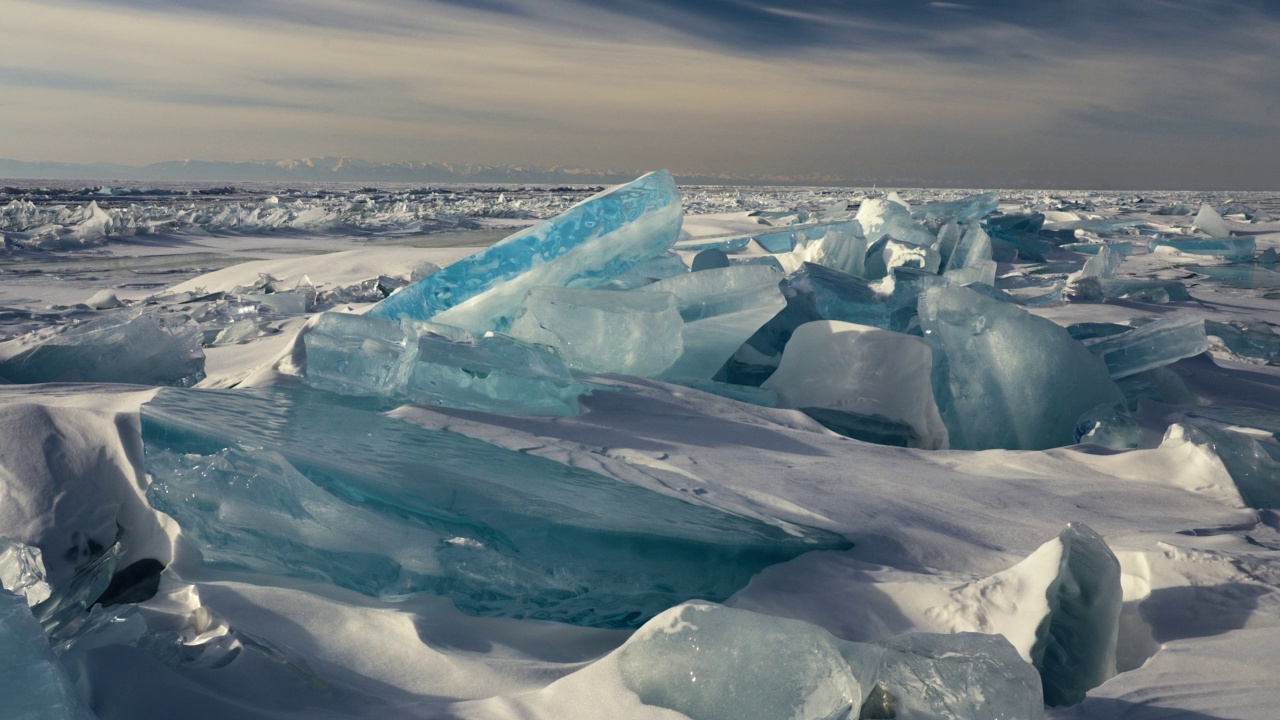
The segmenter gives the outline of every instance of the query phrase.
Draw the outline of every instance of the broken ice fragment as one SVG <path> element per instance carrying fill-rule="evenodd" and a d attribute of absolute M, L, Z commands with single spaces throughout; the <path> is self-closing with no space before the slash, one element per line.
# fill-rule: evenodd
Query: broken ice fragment
<path fill-rule="evenodd" d="M 1206 320 L 1205 325 L 1206 334 L 1218 337 L 1231 352 L 1240 356 L 1255 358 L 1270 362 L 1280 359 L 1280 336 L 1271 329 L 1271 325 L 1265 322 L 1246 323 L 1224 323 Z"/>
<path fill-rule="evenodd" d="M 1203 318 L 1182 316 L 1165 318 L 1147 324 L 1125 333 L 1084 341 L 1088 350 L 1103 359 L 1112 378 L 1119 379 L 1147 370 L 1160 367 L 1208 351 L 1208 344 Z"/>
<path fill-rule="evenodd" d="M 676 252 L 667 252 L 638 264 L 622 274 L 613 277 L 598 286 L 598 289 L 619 290 L 628 290 L 644 286 L 665 278 L 672 277 L 689 273 L 690 269 Z"/>
<path fill-rule="evenodd" d="M 860 277 L 865 271 L 865 257 L 867 249 L 867 240 L 862 234 L 861 228 L 855 220 L 828 226 L 822 236 L 811 245 L 809 255 L 811 261 L 833 269 Z"/>
<path fill-rule="evenodd" d="M 574 379 L 563 360 L 540 347 L 502 335 L 475 336 L 455 328 L 429 323 L 400 323 L 384 319 L 338 313 L 324 313 L 314 326 L 303 331 L 302 339 L 307 358 L 302 380 L 314 388 L 341 394 L 383 397 L 402 402 L 421 402 L 497 413 L 571 415 L 578 413 L 578 397 L 590 389 Z"/>
<path fill-rule="evenodd" d="M 937 273 L 941 259 L 937 252 L 931 247 L 912 244 L 890 239 L 885 244 L 881 252 L 886 273 L 900 267 L 919 269 L 929 273 Z"/>
<path fill-rule="evenodd" d="M 931 385 L 932 351 L 922 339 L 903 334 L 844 322 L 820 321 L 802 325 L 792 334 L 777 370 L 761 387 L 777 392 L 780 406 L 791 408 L 825 408 L 906 423 L 912 430 L 911 447 L 938 449 L 947 447 L 947 431 L 938 412 Z"/>
<path fill-rule="evenodd" d="M 690 263 L 690 271 L 695 272 L 711 269 L 727 267 L 731 264 L 728 256 L 724 251 L 717 248 L 712 248 L 698 252 Z"/>
<path fill-rule="evenodd" d="M 591 373 L 620 373 L 643 376 L 655 376 L 668 368 L 680 358 L 684 348 L 681 336 L 684 324 L 674 295 L 668 292 L 625 292 L 539 287 L 531 290 L 525 299 L 511 329 L 512 336 L 530 342 L 555 347 L 569 367 Z"/>
<path fill-rule="evenodd" d="M 884 237 L 890 237 L 898 241 L 915 245 L 932 246 L 938 239 L 914 221 L 909 210 L 902 205 L 887 199 L 870 199 L 863 202 L 859 208 L 856 219 L 867 242 L 874 243 Z"/>
<path fill-rule="evenodd" d="M 688 378 L 711 379 L 747 339 L 787 305 L 778 285 L 785 277 L 779 269 L 765 265 L 738 265 L 725 268 L 716 268 L 671 278 L 640 288 L 636 292 L 670 293 L 675 296 L 684 325 L 682 331 L 683 352 L 675 364 L 661 374 L 665 378 Z"/>
<path fill-rule="evenodd" d="M 818 627 L 805 622 L 701 603 L 686 603 L 657 616 L 635 633 L 619 651 L 616 659 L 623 683 L 645 704 L 674 710 L 694 720 L 827 720 L 855 716 L 863 700 L 863 689 L 842 652 L 844 643 Z"/>
<path fill-rule="evenodd" d="M 1163 248 L 1187 254 L 1219 256 L 1229 260 L 1247 260 L 1252 257 L 1256 247 L 1256 240 L 1252 237 L 1244 238 L 1172 239 L 1160 239 L 1148 241 L 1148 249 L 1153 252 Z"/>
<path fill-rule="evenodd" d="M 813 549 L 846 549 L 850 544 L 826 531 L 748 519 L 526 453 L 508 450 L 448 431 L 427 429 L 342 400 L 304 389 L 247 392 L 166 390 L 142 407 L 142 435 L 152 484 L 147 495 L 153 506 L 172 516 L 209 561 L 220 566 L 322 581 L 375 596 L 424 591 L 442 594 L 470 614 L 555 620 L 588 626 L 637 627 L 647 618 L 687 598 L 725 599 L 763 568 Z"/>
<path fill-rule="evenodd" d="M 1221 427 L 1211 422 L 1177 423 L 1169 426 L 1161 445 L 1189 442 L 1206 447 L 1218 457 L 1227 471 L 1246 505 L 1256 509 L 1280 508 L 1280 463 L 1256 440 L 1245 434 Z"/>
<path fill-rule="evenodd" d="M 951 634 L 911 633 L 866 646 L 880 651 L 875 686 L 881 693 L 880 704 L 892 706 L 892 715 L 875 714 L 864 704 L 862 718 L 891 717 L 900 720 L 930 720 L 941 718 L 972 720 L 1037 720 L 1042 717 L 1044 704 L 1040 678 L 1033 666 L 1022 660 L 1009 641 L 999 635 L 965 632 Z"/>
<path fill-rule="evenodd" d="M 93 720 L 94 716 L 84 704 L 53 652 L 43 629 L 32 615 L 25 599 L 6 590 L 0 588 L 0 706 L 5 717 L 20 718 L 24 720 Z"/>
<path fill-rule="evenodd" d="M 1280 288 L 1280 273 L 1265 268 L 1249 265 L 1221 265 L 1219 266 L 1192 266 L 1187 269 L 1201 275 L 1205 275 L 1217 282 L 1228 287 L 1247 289 L 1275 289 Z"/>
<path fill-rule="evenodd" d="M 73 382 L 112 382 L 157 385 L 190 386 L 204 377 L 203 334 L 188 315 L 147 312 L 139 308 L 98 319 L 73 327 L 0 361 L 0 377 L 16 383 Z M 26 337 L 7 343 L 12 348 L 30 342 Z M 0 345 L 0 358 L 6 354 Z"/>
<path fill-rule="evenodd" d="M 1117 404 L 1103 404 L 1087 412 L 1079 419 L 1075 432 L 1075 442 L 1080 443 L 1088 443 L 1119 450 L 1136 448 L 1142 442 L 1142 431 L 1123 403 Z"/>
<path fill-rule="evenodd" d="M 1220 215 L 1208 204 L 1203 203 L 1193 222 L 1193 228 L 1204 232 L 1214 238 L 1228 238 L 1231 234 L 1230 229 Z"/>
<path fill-rule="evenodd" d="M 509 325 L 527 291 L 536 286 L 592 287 L 668 250 L 678 238 L 683 215 L 678 190 L 670 174 L 665 169 L 599 193 L 555 217 L 525 229 L 476 254 L 459 261 L 383 300 L 370 311 L 371 317 L 426 319 L 479 331 L 502 330 Z"/>
<path fill-rule="evenodd" d="M 919 321 L 927 339 L 945 358 L 934 369 L 934 392 L 949 432 L 952 449 L 1044 449 L 1073 443 L 1077 421 L 1082 414 L 1100 404 L 1120 402 L 1124 397 L 1107 373 L 1106 365 L 1056 324 L 1009 304 L 993 300 L 966 288 L 946 286 L 927 289 L 919 299 Z"/>
<path fill-rule="evenodd" d="M 912 216 L 917 219 L 938 218 L 953 218 L 961 222 L 968 222 L 981 219 L 998 209 L 999 203 L 999 195 L 994 192 L 988 192 L 949 202 L 940 202 L 921 204 L 911 211 Z"/>

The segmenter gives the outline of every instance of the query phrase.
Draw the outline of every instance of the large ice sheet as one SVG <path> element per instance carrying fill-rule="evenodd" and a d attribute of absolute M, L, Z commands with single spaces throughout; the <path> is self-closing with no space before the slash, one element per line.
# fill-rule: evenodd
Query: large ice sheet
<path fill-rule="evenodd" d="M 959 449 L 1040 449 L 1071 444 L 1080 415 L 1101 404 L 1121 402 L 1124 397 L 1107 372 L 1106 366 L 1062 328 L 1010 304 L 999 302 L 966 288 L 947 286 L 927 289 L 919 299 L 919 318 L 926 337 L 944 357 L 935 367 L 934 392 L 948 428 L 951 447 Z"/>
<path fill-rule="evenodd" d="M 499 334 L 477 336 L 458 329 L 431 323 L 404 322 L 340 313 L 324 313 L 313 326 L 303 330 L 302 341 L 306 357 L 302 372 L 303 381 L 314 388 L 345 395 L 376 396 L 400 402 L 419 402 L 508 414 L 573 415 L 579 411 L 578 397 L 590 388 L 574 378 L 562 359 L 541 347 Z"/>
<path fill-rule="evenodd" d="M 23 720 L 93 720 L 94 715 L 85 705 L 54 654 L 43 629 L 32 614 L 24 598 L 0 588 L 0 716 Z"/>
<path fill-rule="evenodd" d="M 302 389 L 267 392 L 164 390 L 142 409 L 142 434 L 152 483 L 147 496 L 154 506 L 172 516 L 213 566 L 319 580 L 380 597 L 415 591 L 440 592 L 469 614 L 558 620 L 581 625 L 630 627 L 687 598 L 724 599 L 762 568 L 814 549 L 847 548 L 848 542 L 825 531 L 771 525 L 682 500 L 533 455 L 506 450 L 450 432 L 429 430 L 392 418 L 352 401 Z"/>
<path fill-rule="evenodd" d="M 1164 366 L 1178 360 L 1200 354 L 1208 350 L 1208 342 L 1203 318 L 1188 316 L 1175 316 L 1157 320 L 1124 333 L 1086 341 L 1085 344 L 1091 352 L 1103 359 L 1111 376 L 1117 380 L 1143 371 Z"/>
<path fill-rule="evenodd" d="M 622 373 L 643 376 L 655 376 L 668 368 L 679 359 L 684 349 L 682 338 L 683 324 L 675 296 L 668 292 L 624 292 L 543 287 L 530 290 L 510 330 L 513 337 L 554 347 L 570 367 L 592 373 Z"/>
<path fill-rule="evenodd" d="M 912 430 L 909 446 L 930 449 L 947 448 L 947 433 L 934 400 L 931 382 L 932 350 L 919 338 L 872 327 L 832 321 L 818 321 L 802 325 L 792 334 L 777 370 L 761 387 L 777 392 L 780 407 L 825 408 L 906 423 Z"/>
<path fill-rule="evenodd" d="M 1256 241 L 1253 237 L 1235 238 L 1224 238 L 1160 239 L 1149 241 L 1148 248 L 1152 253 L 1165 248 L 1182 253 L 1197 255 L 1219 256 L 1226 259 L 1239 261 L 1251 259 L 1256 249 Z"/>
<path fill-rule="evenodd" d="M 201 332 L 188 315 L 147 311 L 140 308 L 97 319 L 69 329 L 40 342 L 25 338 L 11 341 L 10 346 L 21 343 L 32 345 L 0 361 L 0 377 L 14 383 L 73 382 L 113 382 L 152 385 L 190 386 L 204 377 L 204 357 Z"/>
<path fill-rule="evenodd" d="M 724 268 L 715 268 L 671 278 L 640 288 L 638 292 L 669 293 L 675 295 L 684 324 L 682 332 L 683 352 L 675 364 L 662 373 L 662 377 L 675 380 L 684 377 L 699 379 L 711 379 L 744 342 L 787 305 L 779 287 L 785 276 L 778 268 L 766 265 L 737 265 Z"/>
<path fill-rule="evenodd" d="M 668 250 L 678 238 L 683 217 L 679 194 L 672 176 L 665 169 L 605 191 L 548 220 L 538 223 L 476 254 L 455 263 L 384 300 L 370 311 L 371 317 L 425 319 L 475 330 L 503 330 L 510 324 L 526 292 L 534 286 L 592 287 Z"/>

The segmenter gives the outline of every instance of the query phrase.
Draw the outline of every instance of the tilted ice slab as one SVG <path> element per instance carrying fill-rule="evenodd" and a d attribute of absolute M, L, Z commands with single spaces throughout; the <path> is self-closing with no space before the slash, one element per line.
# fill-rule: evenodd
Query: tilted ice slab
<path fill-rule="evenodd" d="M 578 413 L 578 397 L 591 389 L 574 378 L 562 359 L 541 347 L 502 335 L 475 336 L 459 329 L 432 323 L 405 322 L 341 313 L 326 313 L 300 334 L 306 357 L 302 370 L 303 382 L 315 388 L 344 395 L 375 396 L 402 402 L 419 402 L 498 413 L 570 415 Z"/>
<path fill-rule="evenodd" d="M 680 198 L 673 178 L 666 170 L 650 173 L 630 183 L 604 191 L 552 218 L 534 225 L 478 253 L 453 264 L 377 304 L 369 313 L 372 317 L 426 319 L 479 331 L 506 329 L 527 292 L 535 286 L 592 287 L 668 250 L 678 238 L 682 219 Z"/>
<path fill-rule="evenodd" d="M 640 288 L 638 292 L 669 293 L 675 296 L 684 325 L 682 331 L 683 352 L 678 360 L 661 375 L 665 378 L 676 379 L 682 378 L 710 379 L 755 332 L 786 306 L 786 301 L 779 289 L 779 284 L 785 277 L 780 269 L 766 265 L 739 265 L 723 268 L 716 268 L 671 278 Z"/>
<path fill-rule="evenodd" d="M 1203 353 L 1209 349 L 1203 317 L 1167 317 L 1123 333 L 1087 341 L 1085 345 L 1093 353 L 1103 359 L 1112 378 L 1119 379 Z"/>
<path fill-rule="evenodd" d="M 1152 253 L 1164 249 L 1174 250 L 1181 253 L 1197 255 L 1219 256 L 1229 260 L 1249 260 L 1256 250 L 1256 240 L 1252 237 L 1239 238 L 1221 237 L 1220 238 L 1160 239 L 1149 241 L 1148 248 Z"/>
<path fill-rule="evenodd" d="M 651 620 L 606 662 L 615 658 L 622 683 L 645 704 L 674 710 L 693 720 L 825 720 L 862 717 L 895 717 L 907 720 L 944 717 L 977 720 L 1043 717 L 1040 682 L 1033 670 L 1002 637 L 975 634 L 943 635 L 912 634 L 875 644 L 846 642 L 809 623 L 704 603 L 689 603 L 672 609 Z"/>
<path fill-rule="evenodd" d="M 0 345 L 0 378 L 18 383 L 67 382 L 114 382 L 153 385 L 190 386 L 204 377 L 204 357 L 201 332 L 189 316 L 181 314 L 164 314 L 139 308 L 101 318 L 76 326 L 45 339 L 36 334 Z"/>
<path fill-rule="evenodd" d="M 857 221 L 848 221 L 827 226 L 825 234 L 808 247 L 808 256 L 810 261 L 829 268 L 860 277 L 865 271 L 865 257 L 867 249 L 867 242 Z"/>
<path fill-rule="evenodd" d="M 57 659 L 40 624 L 32 615 L 25 598 L 0 588 L 0 713 L 7 717 L 29 720 L 93 720 L 94 716 L 86 706 Z"/>
<path fill-rule="evenodd" d="M 947 447 L 947 432 L 934 401 L 931 381 L 932 349 L 919 338 L 886 330 L 843 322 L 819 321 L 802 325 L 792 334 L 777 370 L 761 387 L 777 392 L 779 406 L 795 408 L 825 408 L 906 423 L 912 429 L 912 447 L 938 449 Z"/>
<path fill-rule="evenodd" d="M 675 295 L 668 292 L 624 292 L 544 287 L 531 289 L 522 304 L 511 330 L 512 336 L 530 342 L 554 347 L 570 367 L 592 373 L 622 373 L 643 376 L 655 376 L 668 368 L 679 359 L 684 349 L 682 338 L 683 324 Z"/>
<path fill-rule="evenodd" d="M 510 451 L 447 431 L 429 430 L 306 389 L 263 393 L 164 390 L 142 409 L 143 437 L 152 484 L 147 495 L 153 505 L 174 518 L 212 566 L 318 580 L 379 597 L 427 590 L 447 596 L 468 614 L 559 620 L 580 625 L 632 627 L 675 603 L 691 598 L 724 599 L 762 568 L 813 549 L 847 547 L 849 543 L 827 532 L 748 519 L 521 452 Z"/>
<path fill-rule="evenodd" d="M 1215 238 L 1228 238 L 1231 234 L 1229 227 L 1215 209 L 1207 204 L 1202 204 L 1193 222 L 1193 227 Z"/>
<path fill-rule="evenodd" d="M 999 205 L 999 195 L 994 192 L 988 192 L 954 201 L 927 203 L 918 206 L 911 211 L 912 216 L 917 219 L 938 218 L 952 217 L 961 222 L 968 222 L 980 219 L 997 210 Z"/>
<path fill-rule="evenodd" d="M 1071 444 L 1079 416 L 1101 404 L 1121 402 L 1124 397 L 1107 372 L 1103 362 L 1056 324 L 963 287 L 950 286 L 927 289 L 919 299 L 919 318 L 926 337 L 946 359 L 935 367 L 935 394 L 948 427 L 951 447 L 958 449 L 1040 449 Z"/>

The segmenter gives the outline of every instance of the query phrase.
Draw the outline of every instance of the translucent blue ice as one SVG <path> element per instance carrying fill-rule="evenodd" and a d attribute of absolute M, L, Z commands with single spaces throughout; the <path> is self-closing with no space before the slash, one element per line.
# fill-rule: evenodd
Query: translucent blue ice
<path fill-rule="evenodd" d="M 1271 509 L 1280 508 L 1280 463 L 1265 450 L 1261 443 L 1248 435 L 1227 429 L 1213 422 L 1193 421 L 1191 423 L 1171 427 L 1170 432 L 1180 431 L 1186 440 L 1206 448 L 1221 460 L 1246 505 L 1258 509 Z"/>
<path fill-rule="evenodd" d="M 1159 248 L 1167 248 L 1188 254 L 1218 256 L 1230 260 L 1248 260 L 1253 256 L 1256 246 L 1256 240 L 1250 236 L 1242 238 L 1205 238 L 1183 239 L 1160 239 L 1149 241 L 1148 246 L 1149 251 L 1155 251 Z"/>
<path fill-rule="evenodd" d="M 423 590 L 443 594 L 469 614 L 548 619 L 591 626 L 634 627 L 669 606 L 690 598 L 725 599 L 762 568 L 813 549 L 846 548 L 849 543 L 827 532 L 797 527 L 784 529 L 655 492 L 537 456 L 504 449 L 451 432 L 426 429 L 359 406 L 360 402 L 303 389 L 264 392 L 164 390 L 142 408 L 142 435 L 152 484 L 147 494 L 151 504 L 174 518 L 211 566 L 318 580 L 379 597 Z"/>
<path fill-rule="evenodd" d="M 853 275 L 862 276 L 865 271 L 865 257 L 868 243 L 862 233 L 860 226 L 855 220 L 827 225 L 810 255 L 811 259 L 818 264 Z"/>
<path fill-rule="evenodd" d="M 1128 332 L 1085 342 L 1088 349 L 1104 360 L 1108 371 L 1113 378 L 1117 379 L 1169 364 L 1178 360 L 1200 354 L 1208 350 L 1208 342 L 1203 319 L 1198 317 L 1176 316 L 1162 319 L 1146 324 Z"/>
<path fill-rule="evenodd" d="M 417 402 L 507 414 L 572 415 L 579 411 L 578 397 L 590 388 L 574 379 L 564 360 L 545 349 L 501 334 L 477 336 L 458 329 L 431 323 L 396 322 L 386 319 L 339 313 L 326 313 L 302 335 L 306 356 L 302 380 L 314 388 L 345 395 L 376 396 L 400 402 Z"/>
<path fill-rule="evenodd" d="M 1248 289 L 1275 289 L 1280 288 L 1280 273 L 1265 268 L 1252 265 L 1221 265 L 1219 266 L 1192 266 L 1187 269 L 1198 274 L 1207 276 L 1216 282 L 1229 287 Z"/>
<path fill-rule="evenodd" d="M 201 330 L 187 315 L 147 312 L 140 308 L 107 316 L 70 328 L 33 347 L 0 362 L 0 377 L 14 383 L 73 382 L 112 382 L 157 385 L 189 386 L 204 378 L 204 358 Z"/>
<path fill-rule="evenodd" d="M 1142 441 L 1142 430 L 1123 403 L 1101 405 L 1085 413 L 1078 421 L 1075 433 L 1075 442 L 1080 443 L 1088 443 L 1119 450 L 1136 448 Z"/>
<path fill-rule="evenodd" d="M 928 203 L 917 206 L 910 212 L 915 219 L 941 218 L 953 218 L 961 222 L 968 222 L 981 219 L 996 211 L 999 205 L 999 195 L 993 191 L 967 197 L 956 201 Z"/>
<path fill-rule="evenodd" d="M 593 287 L 667 251 L 678 239 L 682 220 L 681 199 L 672 176 L 664 169 L 601 193 L 548 220 L 527 228 L 476 254 L 455 263 L 380 302 L 369 313 L 374 317 L 431 320 L 477 331 L 502 330 L 508 326 L 526 292 L 534 286 Z"/>
<path fill-rule="evenodd" d="M 674 294 L 667 292 L 624 292 L 544 287 L 531 289 L 523 302 L 511 329 L 512 336 L 526 341 L 554 347 L 569 367 L 591 373 L 620 373 L 650 377 L 655 376 L 673 365 L 683 354 L 682 330 L 684 325 Z"/>
<path fill-rule="evenodd" d="M 1206 334 L 1220 338 L 1229 350 L 1237 355 L 1261 359 L 1269 362 L 1280 359 L 1280 336 L 1273 331 L 1268 323 L 1260 322 L 1247 324 L 1239 323 L 1224 323 L 1212 321 L 1205 321 Z"/>
<path fill-rule="evenodd" d="M 7 718 L 19 718 L 23 720 L 93 720 L 94 716 L 85 705 L 54 654 L 43 629 L 31 612 L 25 598 L 0 588 L 0 714 Z"/>
<path fill-rule="evenodd" d="M 739 265 L 707 270 L 667 279 L 641 288 L 636 292 L 668 292 L 675 295 L 684 324 L 682 332 L 683 353 L 673 366 L 662 373 L 664 379 L 677 380 L 682 377 L 710 380 L 742 344 L 786 306 L 786 301 L 779 289 L 779 283 L 785 278 L 781 270 L 765 265 Z"/>
<path fill-rule="evenodd" d="M 1033 315 L 1016 306 L 994 300 L 966 288 L 947 286 L 928 289 L 919 298 L 919 320 L 925 336 L 943 356 L 934 365 L 934 393 L 949 431 L 952 449 L 1041 449 L 1071 444 L 1080 415 L 1101 404 L 1123 402 L 1123 395 L 1108 375 L 1105 364 L 1055 323 Z"/>

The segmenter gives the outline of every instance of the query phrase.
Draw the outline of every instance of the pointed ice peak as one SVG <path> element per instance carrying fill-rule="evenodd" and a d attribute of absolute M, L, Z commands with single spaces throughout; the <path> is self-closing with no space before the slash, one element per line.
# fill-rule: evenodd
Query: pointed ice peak
<path fill-rule="evenodd" d="M 1193 222 L 1193 228 L 1201 231 L 1212 237 L 1231 237 L 1231 231 L 1219 214 L 1209 204 L 1203 204 Z"/>
<path fill-rule="evenodd" d="M 890 191 L 886 197 L 886 200 L 897 204 L 903 207 L 909 212 L 911 211 L 911 206 L 904 200 L 900 197 L 896 191 Z"/>

